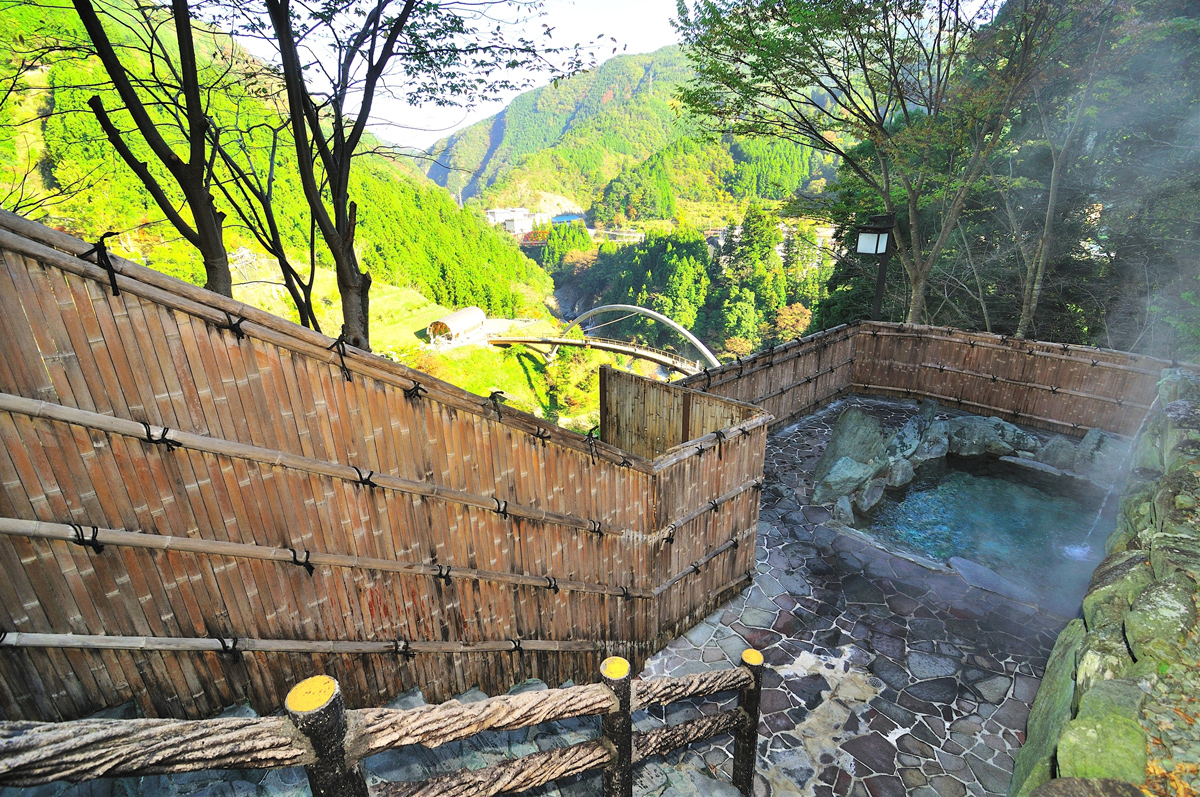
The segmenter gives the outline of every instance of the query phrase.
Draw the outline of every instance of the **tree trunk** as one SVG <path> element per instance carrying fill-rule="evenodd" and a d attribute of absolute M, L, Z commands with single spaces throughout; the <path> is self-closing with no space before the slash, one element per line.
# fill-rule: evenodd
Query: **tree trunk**
<path fill-rule="evenodd" d="M 232 298 L 232 278 L 228 262 L 228 254 L 223 238 L 223 223 L 225 215 L 214 207 L 212 196 L 202 189 L 203 196 L 197 197 L 195 202 L 189 201 L 189 205 L 196 209 L 194 219 L 206 275 L 205 289 Z"/>
<path fill-rule="evenodd" d="M 369 291 L 372 280 L 371 275 L 359 270 L 356 258 L 351 251 L 348 257 L 344 251 L 337 261 L 337 282 L 342 303 L 343 321 L 343 334 L 347 343 L 363 350 L 370 351 L 369 338 Z"/>
<path fill-rule="evenodd" d="M 910 304 L 908 313 L 906 317 L 906 323 L 921 324 L 924 311 L 927 280 L 927 273 L 921 273 L 916 277 L 911 279 Z"/>

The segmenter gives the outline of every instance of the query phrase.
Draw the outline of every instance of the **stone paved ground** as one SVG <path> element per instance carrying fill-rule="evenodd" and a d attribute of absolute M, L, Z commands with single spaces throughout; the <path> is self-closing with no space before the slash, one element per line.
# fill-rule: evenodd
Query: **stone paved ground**
<path fill-rule="evenodd" d="M 767 663 L 760 729 L 759 794 L 869 797 L 961 797 L 1005 794 L 1046 658 L 1065 620 L 968 584 L 957 573 L 902 557 L 876 546 L 859 533 L 830 524 L 827 510 L 806 504 L 812 485 L 806 476 L 821 455 L 837 415 L 852 403 L 880 417 L 888 427 L 900 426 L 917 406 L 851 397 L 769 438 L 760 527 L 757 577 L 750 588 L 648 662 L 643 677 L 687 673 L 708 667 L 730 667 L 747 645 L 762 649 Z M 729 780 L 731 743 L 726 739 L 674 754 L 666 763 Z M 684 720 L 689 712 L 718 710 L 714 704 L 677 705 L 667 711 L 666 721 Z M 663 721 L 661 715 L 641 718 L 643 727 Z"/>

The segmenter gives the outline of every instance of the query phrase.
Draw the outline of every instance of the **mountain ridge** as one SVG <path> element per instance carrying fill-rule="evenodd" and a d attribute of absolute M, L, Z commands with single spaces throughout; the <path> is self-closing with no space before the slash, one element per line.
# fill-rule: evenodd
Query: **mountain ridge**
<path fill-rule="evenodd" d="M 463 204 L 522 205 L 538 210 L 547 196 L 567 198 L 596 220 L 608 224 L 650 219 L 677 219 L 677 200 L 728 204 L 746 198 L 784 199 L 799 188 L 817 188 L 833 177 L 834 164 L 827 156 L 787 141 L 761 142 L 728 137 L 706 141 L 679 112 L 674 91 L 693 76 L 691 67 L 679 45 L 669 45 L 650 53 L 615 56 L 590 72 L 522 93 L 496 114 L 436 142 L 427 152 L 426 176 L 455 195 Z M 674 199 L 666 201 L 663 191 L 669 191 Z"/>

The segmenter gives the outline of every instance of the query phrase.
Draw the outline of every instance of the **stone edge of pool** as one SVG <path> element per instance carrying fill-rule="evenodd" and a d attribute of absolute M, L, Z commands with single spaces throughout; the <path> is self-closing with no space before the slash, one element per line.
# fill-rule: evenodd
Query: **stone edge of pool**
<path fill-rule="evenodd" d="M 1119 503 L 1117 526 L 1106 542 L 1107 557 L 1097 566 L 1082 602 L 1083 617 L 1071 621 L 1057 639 L 1029 717 L 1027 739 L 1017 756 L 1009 797 L 1025 797 L 1046 783 L 1040 794 L 1055 793 L 1055 778 L 1113 778 L 1168 793 L 1183 793 L 1180 788 L 1195 790 L 1200 780 L 1200 724 L 1190 711 L 1198 676 L 1196 593 L 1200 564 L 1200 376 L 1180 369 L 1167 369 L 1159 386 L 1159 400 L 1135 442 L 1131 473 Z"/>

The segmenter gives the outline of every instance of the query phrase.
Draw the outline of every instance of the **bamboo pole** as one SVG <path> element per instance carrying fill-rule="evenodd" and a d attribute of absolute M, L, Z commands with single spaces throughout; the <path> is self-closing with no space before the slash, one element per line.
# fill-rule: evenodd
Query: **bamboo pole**
<path fill-rule="evenodd" d="M 177 652 L 214 652 L 234 656 L 247 652 L 324 654 L 376 654 L 400 656 L 431 653 L 446 654 L 527 651 L 602 651 L 609 643 L 598 641 L 562 641 L 527 639 L 510 639 L 472 643 L 449 641 L 387 640 L 374 641 L 263 639 L 232 637 L 204 638 L 66 634 L 11 631 L 0 638 L 0 647 L 62 648 L 67 649 L 162 651 Z"/>
<path fill-rule="evenodd" d="M 86 428 L 139 439 L 143 441 L 247 460 L 271 466 L 284 467 L 408 494 L 433 498 L 489 511 L 596 533 L 617 536 L 627 533 L 625 529 L 606 528 L 597 520 L 552 512 L 424 482 L 370 472 L 366 473 L 354 467 L 237 442 L 137 422 L 0 392 L 0 410 L 32 417 L 45 418 Z"/>
<path fill-rule="evenodd" d="M 527 575 L 462 568 L 450 568 L 429 564 L 400 562 L 394 560 L 262 546 L 253 544 L 153 534 L 88 526 L 84 528 L 70 525 L 0 517 L 0 534 L 91 545 L 95 544 L 233 557 L 277 562 L 293 566 L 324 566 L 373 570 L 439 578 L 467 579 L 541 588 L 557 587 L 562 590 L 645 599 L 652 596 L 649 590 L 555 578 L 549 575 Z"/>

